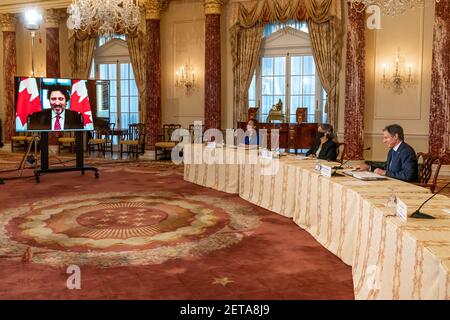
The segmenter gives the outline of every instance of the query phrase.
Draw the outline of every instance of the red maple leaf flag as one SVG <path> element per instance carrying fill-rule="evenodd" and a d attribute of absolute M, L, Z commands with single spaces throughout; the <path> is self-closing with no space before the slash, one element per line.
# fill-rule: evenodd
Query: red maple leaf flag
<path fill-rule="evenodd" d="M 83 116 L 84 128 L 89 130 L 93 130 L 93 124 L 91 107 L 88 95 L 87 87 L 86 86 L 85 81 L 81 80 L 73 80 L 72 85 L 71 102 L 70 106 L 70 110 L 80 112 Z"/>
<path fill-rule="evenodd" d="M 20 131 L 27 130 L 27 119 L 29 115 L 35 112 L 42 110 L 42 105 L 40 100 L 39 93 L 37 85 L 35 78 L 21 78 L 20 81 L 16 107 L 16 131 Z"/>

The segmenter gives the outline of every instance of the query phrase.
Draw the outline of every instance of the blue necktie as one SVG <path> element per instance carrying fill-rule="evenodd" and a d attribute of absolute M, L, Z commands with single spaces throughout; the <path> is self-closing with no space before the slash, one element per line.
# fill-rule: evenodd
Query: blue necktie
<path fill-rule="evenodd" d="M 395 157 L 396 157 L 397 152 L 394 150 L 393 151 L 391 157 L 391 159 L 389 165 L 389 169 L 391 169 L 391 167 Z"/>

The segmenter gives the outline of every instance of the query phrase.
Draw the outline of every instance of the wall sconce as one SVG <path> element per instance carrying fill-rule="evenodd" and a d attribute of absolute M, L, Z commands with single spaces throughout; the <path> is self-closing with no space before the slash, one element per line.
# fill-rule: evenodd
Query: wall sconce
<path fill-rule="evenodd" d="M 401 70 L 400 54 L 400 50 L 398 50 L 397 56 L 395 60 L 395 70 L 392 77 L 386 76 L 387 65 L 385 63 L 383 66 L 382 84 L 383 82 L 384 87 L 392 88 L 395 93 L 400 94 L 402 93 L 404 88 L 412 87 L 414 85 L 414 81 L 412 77 L 412 66 L 410 63 L 408 66 L 408 71 L 406 75 L 402 74 Z"/>
<path fill-rule="evenodd" d="M 30 30 L 31 38 L 31 50 L 32 66 L 31 64 L 32 69 L 31 76 L 33 77 L 35 76 L 34 59 L 34 45 L 36 33 L 40 28 L 40 24 L 42 20 L 42 15 L 35 9 L 30 9 L 25 12 L 25 27 L 29 32 Z"/>
<path fill-rule="evenodd" d="M 192 89 L 196 88 L 195 73 L 195 71 L 192 65 L 191 66 L 189 62 L 187 64 L 178 71 L 176 73 L 176 84 L 175 82 L 176 87 L 181 88 L 185 87 L 186 93 L 188 95 L 190 94 Z"/>

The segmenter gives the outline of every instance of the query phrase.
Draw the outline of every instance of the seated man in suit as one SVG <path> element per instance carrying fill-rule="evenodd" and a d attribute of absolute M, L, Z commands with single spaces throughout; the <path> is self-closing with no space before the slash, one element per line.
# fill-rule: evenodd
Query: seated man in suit
<path fill-rule="evenodd" d="M 331 161 L 336 161 L 337 153 L 337 146 L 334 140 L 334 135 L 332 126 L 328 124 L 321 124 L 318 128 L 315 144 L 313 146 L 306 154 L 306 156 L 314 156 L 319 159 Z"/>
<path fill-rule="evenodd" d="M 51 109 L 45 109 L 34 113 L 28 116 L 28 130 L 50 130 L 57 131 L 71 129 L 84 129 L 83 118 L 81 113 L 66 109 L 67 103 L 70 99 L 70 96 L 67 90 L 58 86 L 54 86 L 48 90 L 48 98 L 50 103 Z"/>
<path fill-rule="evenodd" d="M 409 182 L 414 182 L 418 180 L 418 163 L 415 151 L 411 146 L 404 142 L 404 134 L 403 129 L 400 125 L 395 124 L 387 126 L 383 130 L 383 141 L 390 149 L 387 157 L 387 161 L 383 168 L 376 168 L 366 164 L 362 165 L 357 169 L 361 170 L 371 170 L 378 174 Z"/>

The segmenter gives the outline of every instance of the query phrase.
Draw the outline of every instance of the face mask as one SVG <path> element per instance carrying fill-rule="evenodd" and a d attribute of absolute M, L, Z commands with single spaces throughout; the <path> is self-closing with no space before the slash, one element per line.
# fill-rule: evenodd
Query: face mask
<path fill-rule="evenodd" d="M 325 136 L 325 133 L 323 132 L 317 132 L 317 138 L 319 138 L 319 139 Z"/>

